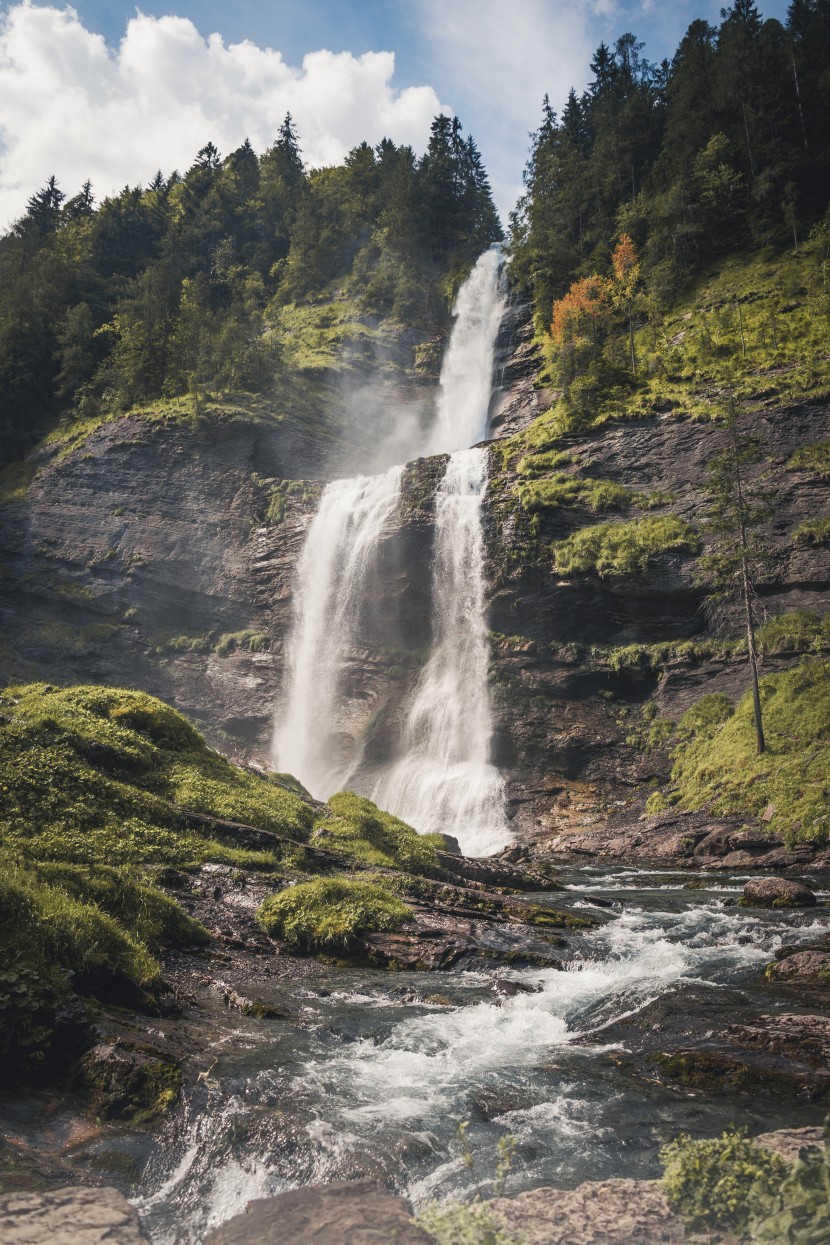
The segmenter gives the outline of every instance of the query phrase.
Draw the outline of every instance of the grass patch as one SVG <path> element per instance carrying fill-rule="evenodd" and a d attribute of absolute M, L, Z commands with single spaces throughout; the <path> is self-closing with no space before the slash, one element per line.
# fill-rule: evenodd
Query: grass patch
<path fill-rule="evenodd" d="M 258 923 L 265 932 L 301 949 L 310 951 L 349 952 L 354 950 L 360 935 L 397 929 L 412 918 L 411 910 L 389 891 L 374 883 L 343 878 L 324 878 L 290 887 L 265 901 L 257 913 Z"/>
<path fill-rule="evenodd" d="M 297 840 L 308 838 L 315 812 L 298 792 L 236 767 L 206 746 L 200 734 L 184 717 L 154 697 L 139 692 L 96 686 L 57 688 L 46 683 L 7 688 L 0 696 L 0 941 L 4 949 L 5 967 L 19 983 L 5 983 L 14 1005 L 4 1006 L 0 1023 L 0 1062 L 20 1058 L 26 1067 L 34 1066 L 54 1037 L 56 1008 L 68 993 L 66 972 L 145 987 L 159 981 L 158 952 L 171 944 L 204 940 L 204 930 L 153 882 L 153 866 L 170 865 L 187 871 L 210 861 L 273 872 L 283 862 L 281 852 L 241 848 L 232 836 L 188 827 L 181 808 L 251 825 Z"/>
<path fill-rule="evenodd" d="M 806 544 L 820 545 L 830 543 L 830 517 L 805 521 L 794 530 L 793 535 L 796 541 Z"/>
<path fill-rule="evenodd" d="M 226 657 L 240 649 L 244 649 L 252 653 L 260 652 L 267 648 L 269 643 L 269 636 L 265 633 L 249 629 L 231 633 L 225 633 L 221 635 L 214 649 L 215 653 L 221 657 Z"/>
<path fill-rule="evenodd" d="M 760 818 L 764 813 L 766 826 L 789 842 L 824 841 L 830 836 L 830 789 L 826 780 L 830 769 L 830 668 L 822 661 L 806 657 L 792 670 L 766 676 L 760 681 L 767 749 L 761 756 L 756 753 L 751 692 L 747 692 L 733 713 L 730 700 L 722 694 L 704 697 L 681 718 L 668 801 L 685 810 L 709 807 L 713 812 Z"/>
<path fill-rule="evenodd" d="M 621 576 L 636 576 L 644 574 L 651 559 L 674 549 L 695 553 L 701 543 L 698 533 L 688 522 L 675 514 L 656 516 L 647 516 L 627 522 L 610 522 L 582 528 L 566 539 L 552 545 L 557 571 L 565 576 L 583 572 L 596 572 L 600 577 Z"/>
<path fill-rule="evenodd" d="M 822 479 L 830 479 L 830 439 L 817 442 L 802 446 L 793 453 L 787 464 L 789 469 L 801 469 L 809 471 L 817 475 Z"/>
<path fill-rule="evenodd" d="M 445 847 L 440 835 L 421 835 L 397 817 L 380 809 L 370 801 L 351 792 L 342 792 L 330 798 L 328 803 L 334 815 L 317 823 L 314 832 L 314 844 L 335 850 L 366 866 L 399 868 L 411 873 L 430 874 L 441 873 L 437 853 Z"/>

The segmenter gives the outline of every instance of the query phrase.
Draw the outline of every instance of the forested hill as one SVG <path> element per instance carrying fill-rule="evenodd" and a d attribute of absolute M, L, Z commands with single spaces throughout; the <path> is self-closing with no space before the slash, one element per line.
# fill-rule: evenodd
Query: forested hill
<path fill-rule="evenodd" d="M 298 371 L 298 353 L 285 344 L 308 335 L 309 323 L 296 309 L 319 301 L 347 300 L 350 322 L 377 315 L 428 334 L 447 319 L 453 291 L 481 250 L 503 236 L 479 152 L 456 118 L 436 116 L 425 156 L 385 139 L 374 149 L 364 142 L 351 151 L 342 166 L 306 171 L 296 129 L 287 115 L 272 146 L 259 157 L 248 142 L 224 157 L 208 142 L 185 175 L 158 173 L 148 188 L 129 187 L 96 206 L 90 184 L 68 199 L 53 177 L 29 201 L 24 215 L 0 241 L 0 464 L 20 457 L 59 420 L 96 420 L 155 399 L 210 390 L 286 397 L 290 375 Z"/>
<path fill-rule="evenodd" d="M 692 22 L 670 63 L 650 64 L 634 34 L 624 34 L 612 48 L 600 45 L 591 64 L 593 79 L 581 97 L 572 90 L 560 117 L 545 99 L 543 122 L 534 136 L 526 176 L 526 194 L 512 217 L 513 277 L 533 293 L 538 328 L 548 328 L 552 304 L 577 279 L 609 271 L 611 250 L 621 234 L 630 236 L 639 251 L 652 313 L 669 306 L 694 274 L 719 256 L 747 246 L 799 247 L 826 209 L 830 192 L 830 3 L 826 0 L 791 0 L 785 25 L 774 19 L 764 20 L 753 0 L 734 0 L 718 28 L 703 19 Z"/>

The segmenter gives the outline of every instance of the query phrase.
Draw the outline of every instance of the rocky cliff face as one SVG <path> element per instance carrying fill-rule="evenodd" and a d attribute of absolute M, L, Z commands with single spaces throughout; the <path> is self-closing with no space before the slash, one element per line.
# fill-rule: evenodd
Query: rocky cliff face
<path fill-rule="evenodd" d="M 103 426 L 70 452 L 44 450 L 26 498 L 0 507 L 0 679 L 100 682 L 138 686 L 176 704 L 205 730 L 211 742 L 235 758 L 268 764 L 272 718 L 280 697 L 285 641 L 291 625 L 294 570 L 320 492 L 324 458 L 313 437 L 229 415 L 209 422 L 165 422 L 132 415 Z M 596 822 L 666 762 L 625 742 L 642 704 L 653 698 L 660 714 L 675 718 L 705 691 L 743 692 L 747 674 L 739 657 L 668 659 L 660 663 L 613 663 L 607 649 L 700 637 L 707 629 L 692 555 L 674 552 L 654 558 L 643 575 L 613 580 L 587 573 L 566 579 L 555 574 L 550 543 L 601 517 L 579 504 L 543 510 L 534 523 L 518 501 L 518 454 L 497 440 L 492 449 L 487 509 L 497 761 L 508 770 L 512 815 L 519 835 L 545 839 L 568 821 Z M 445 460 L 434 457 L 406 467 L 400 511 L 382 543 L 375 589 L 346 672 L 348 708 L 343 730 L 366 739 L 366 776 L 393 752 L 404 704 L 428 646 L 432 507 Z M 814 474 L 785 468 L 795 447 L 829 436 L 830 407 L 812 404 L 763 416 L 778 499 L 767 535 L 776 557 L 761 596 L 771 614 L 797 608 L 824 612 L 830 588 L 830 547 L 800 545 L 791 538 L 797 524 L 828 510 L 830 488 Z M 672 411 L 571 436 L 566 446 L 591 474 L 638 492 L 671 494 L 670 510 L 694 522 L 701 517 L 703 465 L 719 444 L 720 430 Z M 512 306 L 501 335 L 493 425 L 499 439 L 521 430 L 547 405 L 547 395 L 536 387 L 537 370 L 525 308 Z M 767 669 L 795 659 L 786 653 L 767 659 Z"/>

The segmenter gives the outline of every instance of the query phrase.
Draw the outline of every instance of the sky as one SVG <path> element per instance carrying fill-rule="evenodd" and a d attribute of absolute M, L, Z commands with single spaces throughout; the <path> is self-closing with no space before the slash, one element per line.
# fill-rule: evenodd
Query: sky
<path fill-rule="evenodd" d="M 98 200 L 128 184 L 146 184 L 157 171 L 186 170 L 208 140 L 226 155 L 248 137 L 259 152 L 271 143 L 287 110 L 295 117 L 305 161 L 312 167 L 339 162 L 353 145 L 386 137 L 424 151 L 432 118 L 439 110 L 457 114 L 481 150 L 503 221 L 519 195 L 531 132 L 538 126 L 544 93 L 559 110 L 571 86 L 585 88 L 593 49 L 629 30 L 645 43 L 645 55 L 654 62 L 671 55 L 690 22 L 700 16 L 717 23 L 722 0 L 232 0 L 146 0 L 138 7 L 128 0 L 78 0 L 71 6 L 38 0 L 0 1 L 0 229 L 22 214 L 28 198 L 54 172 L 66 194 L 75 194 L 88 177 Z M 788 0 L 759 0 L 764 16 L 785 19 Z"/>

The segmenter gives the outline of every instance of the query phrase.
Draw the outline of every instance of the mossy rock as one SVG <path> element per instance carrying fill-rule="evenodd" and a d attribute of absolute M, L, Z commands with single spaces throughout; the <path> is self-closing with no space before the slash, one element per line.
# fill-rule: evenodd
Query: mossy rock
<path fill-rule="evenodd" d="M 270 936 L 281 939 L 301 950 L 353 954 L 361 950 L 360 937 L 373 933 L 394 931 L 412 919 L 412 910 L 391 892 L 374 883 L 335 876 L 293 886 L 266 900 L 257 913 L 258 924 Z"/>

